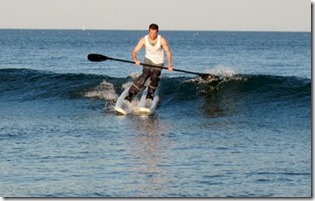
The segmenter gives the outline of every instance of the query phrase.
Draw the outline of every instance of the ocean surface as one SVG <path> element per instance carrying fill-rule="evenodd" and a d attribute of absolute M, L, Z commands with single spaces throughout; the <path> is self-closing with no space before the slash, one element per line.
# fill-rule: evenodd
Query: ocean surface
<path fill-rule="evenodd" d="M 174 68 L 196 72 L 216 74 L 220 80 L 209 80 L 187 73 L 163 71 L 159 89 L 160 101 L 154 114 L 147 116 L 132 114 L 122 116 L 115 113 L 113 107 L 119 95 L 141 72 L 141 67 L 122 62 L 110 61 L 94 63 L 87 60 L 87 54 L 96 53 L 119 59 L 131 60 L 131 52 L 137 42 L 148 31 L 44 30 L 0 30 L 0 170 L 0 197 L 204 197 L 312 197 L 311 123 L 311 32 L 224 32 L 190 31 L 159 31 L 167 40 L 172 50 Z M 145 53 L 142 49 L 138 56 L 142 61 Z"/>

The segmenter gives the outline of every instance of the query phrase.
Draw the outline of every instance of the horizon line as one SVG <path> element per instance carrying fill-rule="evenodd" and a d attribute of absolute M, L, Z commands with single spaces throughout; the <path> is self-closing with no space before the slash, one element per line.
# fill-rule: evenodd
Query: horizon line
<path fill-rule="evenodd" d="M 61 31 L 68 31 L 66 30 L 73 31 L 83 31 L 81 32 L 88 31 L 147 31 L 147 29 L 97 29 L 91 28 L 93 29 L 83 28 L 0 28 L 0 30 L 49 30 L 54 31 L 52 30 Z M 160 32 L 167 31 L 177 31 L 196 32 L 293 32 L 308 33 L 312 33 L 312 29 L 311 31 L 288 30 L 208 30 L 188 29 L 164 29 L 163 30 L 159 30 Z"/>

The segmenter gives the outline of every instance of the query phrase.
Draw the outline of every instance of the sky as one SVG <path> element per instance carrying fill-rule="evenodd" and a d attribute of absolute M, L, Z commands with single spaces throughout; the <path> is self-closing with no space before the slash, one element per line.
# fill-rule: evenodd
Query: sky
<path fill-rule="evenodd" d="M 120 30 L 146 30 L 149 24 L 154 22 L 158 24 L 161 30 L 198 30 L 223 31 L 311 31 L 311 0 L 0 0 L 0 29 L 81 29 Z"/>

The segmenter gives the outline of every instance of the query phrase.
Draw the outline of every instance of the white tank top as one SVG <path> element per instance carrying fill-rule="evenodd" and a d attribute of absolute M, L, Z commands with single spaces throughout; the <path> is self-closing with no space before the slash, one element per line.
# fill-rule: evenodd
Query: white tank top
<path fill-rule="evenodd" d="M 161 36 L 159 34 L 157 37 L 156 45 L 152 46 L 149 41 L 149 37 L 147 34 L 145 37 L 145 53 L 146 51 L 145 57 L 149 59 L 154 63 L 156 64 L 160 64 L 164 63 L 164 51 L 161 45 L 160 38 L 161 40 Z"/>

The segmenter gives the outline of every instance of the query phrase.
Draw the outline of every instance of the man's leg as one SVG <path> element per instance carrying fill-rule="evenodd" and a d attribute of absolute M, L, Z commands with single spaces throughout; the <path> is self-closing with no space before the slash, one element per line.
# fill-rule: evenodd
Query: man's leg
<path fill-rule="evenodd" d="M 149 77 L 150 75 L 150 71 L 151 69 L 147 67 L 145 67 L 144 66 L 143 71 L 142 75 L 141 75 L 136 79 L 132 85 L 129 90 L 129 94 L 128 95 L 125 99 L 131 102 L 132 98 L 140 91 L 143 86 L 145 82 Z"/>
<path fill-rule="evenodd" d="M 151 68 L 150 83 L 148 88 L 148 92 L 146 98 L 153 99 L 153 95 L 155 91 L 158 86 L 159 80 L 160 82 L 161 69 L 153 68 L 152 70 Z M 160 65 L 163 66 L 163 65 L 164 64 Z"/>

